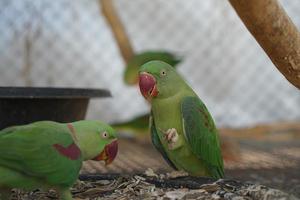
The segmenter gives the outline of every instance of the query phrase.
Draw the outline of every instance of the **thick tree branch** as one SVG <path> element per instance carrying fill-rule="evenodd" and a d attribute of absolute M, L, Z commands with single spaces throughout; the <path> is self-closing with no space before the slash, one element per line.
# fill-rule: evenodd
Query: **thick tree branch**
<path fill-rule="evenodd" d="M 286 13 L 277 0 L 229 0 L 231 4 L 248 29 L 278 69 L 286 78 L 292 84 L 300 89 L 300 34 L 296 27 Z"/>
<path fill-rule="evenodd" d="M 105 17 L 110 26 L 118 45 L 122 56 L 125 62 L 128 63 L 129 60 L 133 57 L 134 53 L 134 52 L 129 39 L 127 35 L 124 27 L 120 19 L 119 18 L 117 13 L 113 5 L 113 0 L 99 0 L 102 9 L 102 13 Z"/>

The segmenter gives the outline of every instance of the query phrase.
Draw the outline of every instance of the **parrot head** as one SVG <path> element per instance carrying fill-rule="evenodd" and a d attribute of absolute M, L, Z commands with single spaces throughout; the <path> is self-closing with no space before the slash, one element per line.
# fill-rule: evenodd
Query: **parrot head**
<path fill-rule="evenodd" d="M 73 129 L 76 135 L 80 149 L 83 155 L 83 160 L 95 160 L 97 161 L 104 160 L 106 165 L 110 164 L 115 158 L 118 151 L 118 146 L 116 134 L 115 130 L 108 125 L 99 121 L 85 120 L 84 121 L 80 121 L 72 123 Z"/>
<path fill-rule="evenodd" d="M 160 61 L 151 61 L 141 66 L 139 73 L 139 84 L 140 90 L 143 96 L 150 102 L 153 98 L 167 98 L 172 96 L 176 94 L 180 89 L 186 85 L 184 81 L 172 66 L 164 62 Z"/>
<path fill-rule="evenodd" d="M 177 64 L 181 62 L 182 58 L 179 56 L 173 53 L 171 53 L 166 51 L 158 50 L 156 51 L 147 51 L 137 54 L 131 58 L 127 64 L 124 75 L 124 80 L 126 84 L 131 85 L 137 84 L 139 82 L 138 71 L 140 67 L 141 66 L 146 63 L 153 60 L 159 60 L 167 63 L 174 67 L 176 67 Z"/>

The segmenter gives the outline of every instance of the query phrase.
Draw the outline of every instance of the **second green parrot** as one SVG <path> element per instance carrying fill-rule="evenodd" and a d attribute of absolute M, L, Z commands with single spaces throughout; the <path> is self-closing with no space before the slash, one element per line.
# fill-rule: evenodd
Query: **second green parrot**
<path fill-rule="evenodd" d="M 87 120 L 71 123 L 60 123 L 49 121 L 36 122 L 31 124 L 11 127 L 4 129 L 0 132 L 0 199 L 9 199 L 11 188 L 21 188 L 27 190 L 31 190 L 39 188 L 46 189 L 55 188 L 59 193 L 60 199 L 67 200 L 71 200 L 72 196 L 69 189 L 77 179 L 84 160 L 103 160 L 108 164 L 112 162 L 117 155 L 118 147 L 115 131 L 109 126 L 99 121 L 94 121 Z"/>
<path fill-rule="evenodd" d="M 129 85 L 133 85 L 138 83 L 138 72 L 140 67 L 144 64 L 152 60 L 158 60 L 163 61 L 169 64 L 175 68 L 179 62 L 183 59 L 173 53 L 165 51 L 159 50 L 161 51 L 146 51 L 138 54 L 132 57 L 127 64 L 124 74 L 124 79 L 125 83 Z M 149 120 L 149 113 L 143 114 L 134 118 L 124 122 L 120 122 L 112 124 L 112 127 L 116 129 L 119 132 L 125 132 L 130 134 L 134 134 L 136 136 L 142 136 L 148 133 L 149 129 L 148 130 Z"/>
<path fill-rule="evenodd" d="M 150 125 L 152 142 L 156 148 L 173 168 L 179 170 L 183 170 L 194 176 L 208 176 L 216 178 L 220 178 L 224 177 L 223 163 L 217 129 L 211 116 L 206 107 L 196 94 L 177 72 L 169 64 L 159 61 L 152 61 L 145 64 L 140 68 L 139 75 L 139 86 L 142 94 L 151 104 L 151 114 Z"/>

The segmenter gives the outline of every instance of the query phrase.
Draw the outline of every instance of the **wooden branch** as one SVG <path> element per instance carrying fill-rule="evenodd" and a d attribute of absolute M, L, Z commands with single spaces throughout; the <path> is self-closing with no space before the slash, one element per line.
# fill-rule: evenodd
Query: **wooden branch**
<path fill-rule="evenodd" d="M 292 84 L 300 89 L 300 34 L 296 27 L 286 13 L 277 0 L 229 0 L 231 4 L 248 29 L 278 69 L 286 78 Z"/>
<path fill-rule="evenodd" d="M 131 44 L 124 27 L 113 5 L 113 0 L 99 0 L 102 9 L 102 13 L 105 17 L 111 28 L 115 38 L 120 50 L 121 54 L 123 58 L 126 63 L 134 56 L 134 52 Z"/>

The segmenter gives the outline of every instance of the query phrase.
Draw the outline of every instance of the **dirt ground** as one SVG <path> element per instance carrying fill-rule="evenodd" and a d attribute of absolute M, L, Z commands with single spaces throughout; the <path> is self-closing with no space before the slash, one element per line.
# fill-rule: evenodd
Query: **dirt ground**
<path fill-rule="evenodd" d="M 221 138 L 223 142 L 222 146 L 225 165 L 226 178 L 246 182 L 261 184 L 274 188 L 282 190 L 286 192 L 300 197 L 300 123 L 280 123 L 276 124 L 259 126 L 252 128 L 236 130 L 237 129 L 221 129 Z M 96 163 L 92 161 L 85 163 L 82 173 L 106 173 L 135 174 L 142 173 L 149 167 L 159 174 L 172 171 L 153 147 L 149 140 L 131 139 L 120 139 L 120 149 L 118 157 L 111 166 L 105 167 L 101 164 Z"/>

